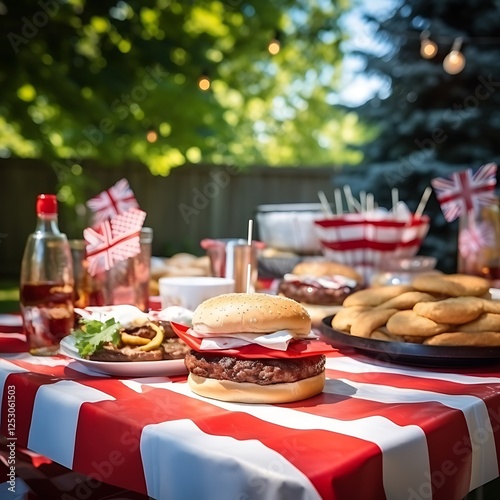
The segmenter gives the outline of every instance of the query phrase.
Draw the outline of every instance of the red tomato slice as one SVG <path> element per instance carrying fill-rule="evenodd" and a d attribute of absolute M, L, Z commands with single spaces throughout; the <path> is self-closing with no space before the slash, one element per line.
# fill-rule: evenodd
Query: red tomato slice
<path fill-rule="evenodd" d="M 214 355 L 235 357 L 241 359 L 287 359 L 307 357 L 323 354 L 327 354 L 338 351 L 330 345 L 318 340 L 295 340 L 290 342 L 287 351 L 274 350 L 254 344 L 243 346 L 239 348 L 226 349 L 222 350 L 201 350 L 200 348 L 202 339 L 192 336 L 188 333 L 189 327 L 178 323 L 170 322 L 175 333 L 190 347 L 196 351 Z"/>

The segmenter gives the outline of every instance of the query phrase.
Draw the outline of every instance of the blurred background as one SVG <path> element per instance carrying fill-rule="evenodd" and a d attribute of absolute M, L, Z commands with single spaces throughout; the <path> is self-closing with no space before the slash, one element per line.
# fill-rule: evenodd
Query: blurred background
<path fill-rule="evenodd" d="M 42 192 L 57 192 L 60 208 L 60 228 L 71 238 L 80 238 L 89 220 L 85 201 L 126 177 L 142 209 L 147 212 L 146 224 L 154 229 L 153 255 L 167 256 L 183 251 L 202 255 L 201 238 L 245 237 L 247 223 L 262 203 L 318 203 L 318 189 L 332 202 L 334 189 L 348 184 L 356 197 L 361 191 L 372 192 L 378 205 L 390 208 L 393 188 L 413 212 L 426 188 L 434 177 L 500 160 L 500 2 L 496 0 L 297 0 L 128 0 L 91 2 L 83 0 L 0 1 L 0 211 L 0 298 L 14 302 L 22 252 L 28 234 L 35 228 L 35 196 Z M 457 223 L 446 223 L 433 194 L 425 211 L 431 216 L 431 228 L 420 253 L 438 257 L 438 268 L 448 273 L 456 270 Z"/>

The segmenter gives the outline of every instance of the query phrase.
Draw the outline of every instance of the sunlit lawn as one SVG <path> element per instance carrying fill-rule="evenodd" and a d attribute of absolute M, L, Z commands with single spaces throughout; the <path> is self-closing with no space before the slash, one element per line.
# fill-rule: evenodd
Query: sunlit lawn
<path fill-rule="evenodd" d="M 12 279 L 0 279 L 0 313 L 17 312 L 19 311 L 19 285 L 17 281 Z"/>

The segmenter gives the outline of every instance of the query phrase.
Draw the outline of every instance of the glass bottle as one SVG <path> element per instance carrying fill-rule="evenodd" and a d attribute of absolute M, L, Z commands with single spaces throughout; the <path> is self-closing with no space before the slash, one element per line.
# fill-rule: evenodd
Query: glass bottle
<path fill-rule="evenodd" d="M 69 334 L 74 323 L 73 300 L 73 287 L 74 283 L 71 251 L 66 235 L 58 229 L 58 211 L 56 195 L 51 194 L 41 194 L 37 197 L 36 206 L 37 221 L 35 231 L 28 236 L 21 264 L 20 285 L 20 303 L 24 330 L 26 334 L 30 353 L 36 355 L 51 355 L 58 351 L 60 340 Z"/>

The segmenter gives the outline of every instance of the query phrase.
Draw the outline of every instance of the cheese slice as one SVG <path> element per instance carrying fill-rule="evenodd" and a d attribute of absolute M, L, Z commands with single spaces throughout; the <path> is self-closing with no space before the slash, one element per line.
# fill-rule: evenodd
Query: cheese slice
<path fill-rule="evenodd" d="M 290 342 L 294 339 L 292 333 L 286 330 L 282 330 L 264 335 L 260 333 L 240 333 L 218 334 L 215 336 L 212 334 L 201 334 L 190 328 L 187 333 L 194 337 L 201 338 L 200 350 L 217 350 L 237 348 L 247 345 L 254 344 L 270 349 L 277 350 L 286 351 Z M 317 335 L 312 331 L 303 339 L 318 339 Z"/>

